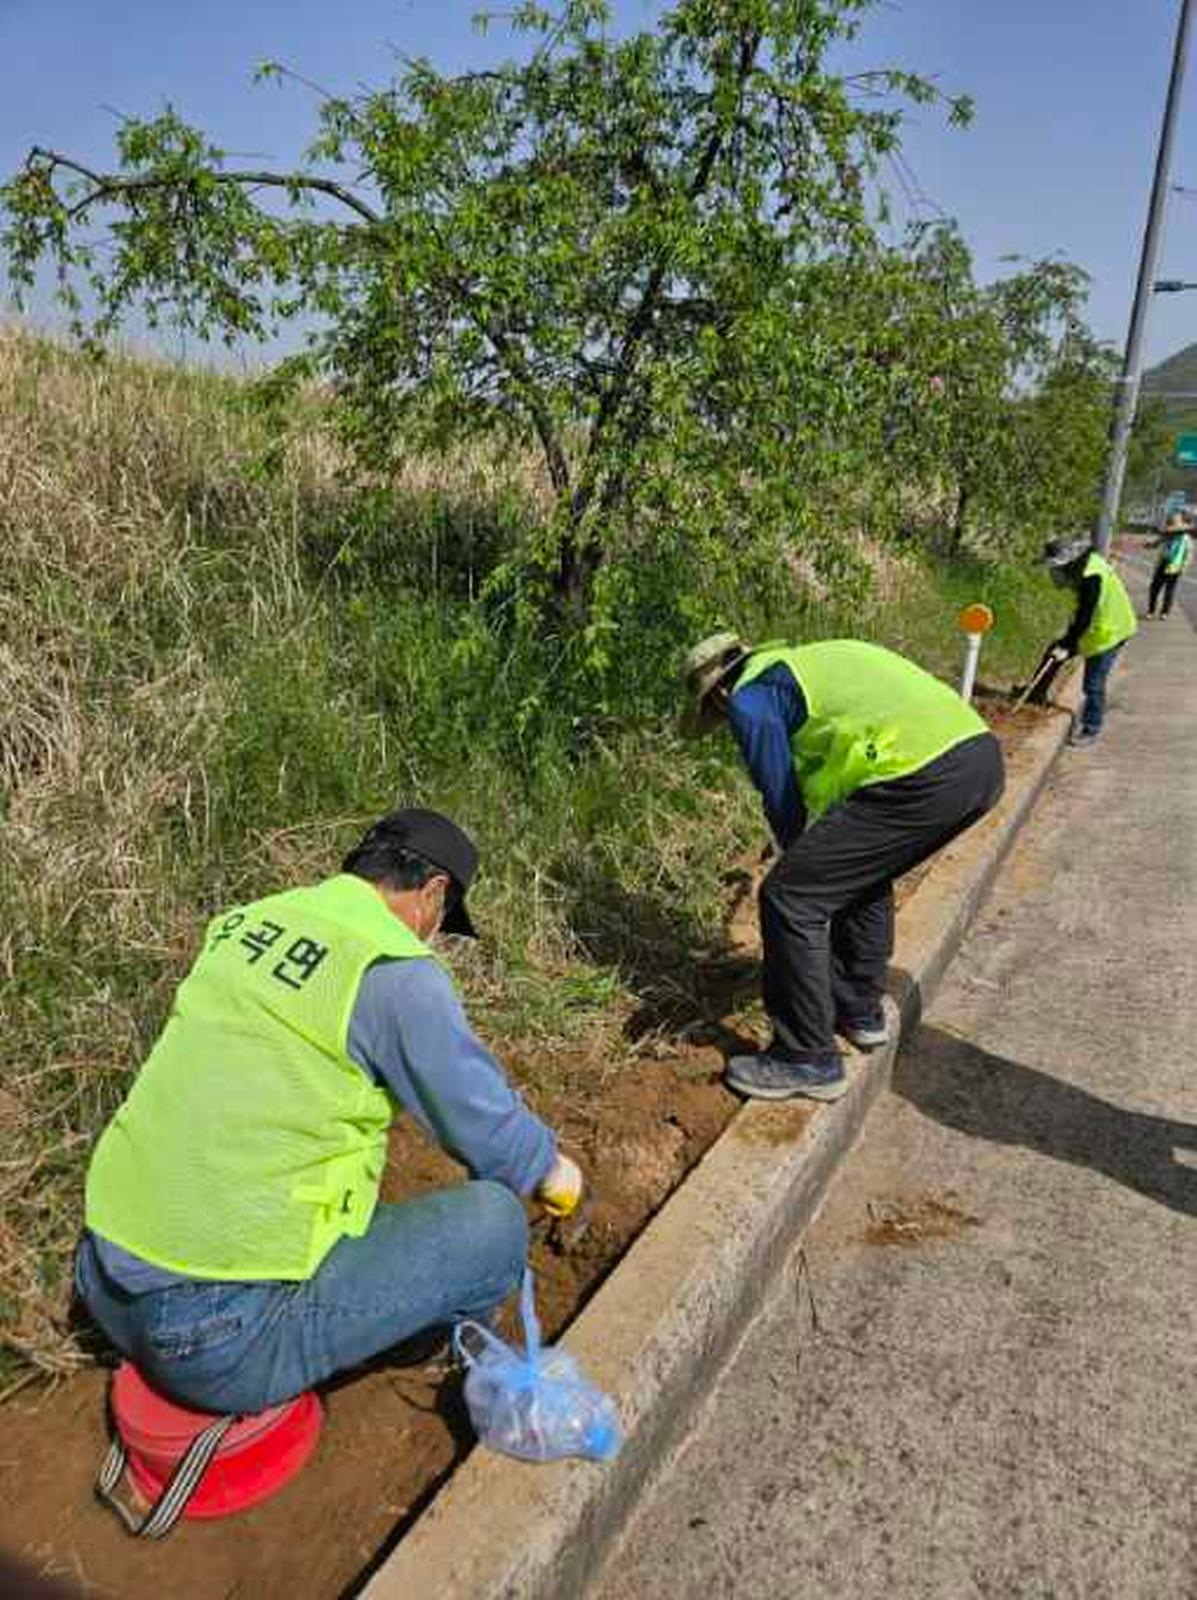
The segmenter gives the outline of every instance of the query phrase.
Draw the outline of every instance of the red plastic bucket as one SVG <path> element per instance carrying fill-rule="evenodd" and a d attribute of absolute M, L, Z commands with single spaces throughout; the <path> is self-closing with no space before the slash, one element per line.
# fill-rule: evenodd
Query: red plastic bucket
<path fill-rule="evenodd" d="M 315 1448 L 324 1416 L 315 1394 L 309 1391 L 286 1403 L 240 1419 L 227 1431 L 183 1514 L 188 1519 L 209 1519 L 231 1515 L 267 1499 L 297 1475 Z M 180 1407 L 150 1389 L 131 1362 L 121 1364 L 112 1383 L 111 1400 L 114 1423 L 128 1453 L 128 1470 L 135 1487 L 150 1505 L 157 1501 L 179 1461 L 194 1438 L 216 1419 L 213 1415 Z"/>

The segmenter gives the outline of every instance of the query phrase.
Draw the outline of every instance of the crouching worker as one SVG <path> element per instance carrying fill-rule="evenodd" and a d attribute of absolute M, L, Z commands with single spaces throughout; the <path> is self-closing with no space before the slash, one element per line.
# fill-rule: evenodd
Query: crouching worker
<path fill-rule="evenodd" d="M 692 700 L 691 725 L 699 730 L 726 722 L 734 733 L 781 853 L 760 889 L 765 1007 L 772 1023 L 772 1041 L 760 1054 L 732 1056 L 727 1065 L 728 1083 L 742 1094 L 772 1099 L 801 1095 L 834 1100 L 848 1087 L 835 1033 L 864 1049 L 887 1040 L 882 998 L 894 933 L 893 882 L 983 816 L 997 802 L 1004 784 L 1001 749 L 981 718 L 948 687 L 901 656 L 871 644 L 844 639 L 798 646 L 771 644 L 751 650 L 733 634 L 719 634 L 698 645 L 687 658 L 684 677 Z"/>
<path fill-rule="evenodd" d="M 1043 558 L 1053 582 L 1075 594 L 1076 608 L 1067 632 L 1047 649 L 1036 674 L 1035 700 L 1043 701 L 1060 666 L 1078 653 L 1084 660 L 1083 701 L 1079 722 L 1070 736 L 1071 745 L 1085 745 L 1097 740 L 1104 726 L 1108 677 L 1124 645 L 1137 630 L 1134 607 L 1120 577 L 1103 557 L 1093 550 L 1087 537 L 1052 539 L 1044 547 Z"/>
<path fill-rule="evenodd" d="M 472 1033 L 449 977 L 427 947 L 438 930 L 473 936 L 465 898 L 478 862 L 474 844 L 450 820 L 431 811 L 404 809 L 377 822 L 345 860 L 340 875 L 236 908 L 214 920 L 159 1039 L 94 1151 L 87 1178 L 86 1230 L 76 1258 L 76 1287 L 94 1319 L 154 1387 L 185 1405 L 213 1412 L 258 1412 L 412 1338 L 490 1312 L 518 1286 L 525 1264 L 528 1225 L 520 1196 L 536 1194 L 548 1208 L 565 1215 L 580 1198 L 581 1174 L 508 1084 L 498 1064 Z M 389 1125 L 402 1107 L 469 1170 L 472 1181 L 395 1204 L 377 1203 Z"/>

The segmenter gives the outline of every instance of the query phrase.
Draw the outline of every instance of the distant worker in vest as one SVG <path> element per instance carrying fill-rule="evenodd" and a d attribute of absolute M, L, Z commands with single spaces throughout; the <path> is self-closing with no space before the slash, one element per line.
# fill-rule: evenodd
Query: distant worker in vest
<path fill-rule="evenodd" d="M 1162 594 L 1162 604 L 1159 614 L 1161 618 L 1169 616 L 1177 585 L 1191 561 L 1192 544 L 1190 524 L 1184 515 L 1176 515 L 1168 519 L 1164 531 L 1158 538 L 1159 553 L 1149 588 L 1147 616 L 1153 619 Z"/>
<path fill-rule="evenodd" d="M 334 877 L 233 908 L 213 921 L 162 1033 L 93 1153 L 86 1184 L 86 1230 L 76 1257 L 76 1287 L 95 1321 L 152 1386 L 180 1403 L 211 1412 L 259 1412 L 398 1345 L 490 1313 L 519 1285 L 526 1261 L 527 1221 L 521 1197 L 532 1195 L 552 1214 L 569 1215 L 581 1198 L 582 1174 L 509 1084 L 495 1059 L 472 1033 L 450 979 L 428 945 L 438 931 L 475 936 L 465 900 L 479 859 L 471 839 L 449 819 L 430 810 L 394 811 L 371 827 Z M 378 1201 L 389 1127 L 400 1108 L 465 1166 L 472 1181 L 389 1205 Z"/>
<path fill-rule="evenodd" d="M 1036 701 L 1044 699 L 1059 668 L 1078 653 L 1084 660 L 1083 701 L 1078 725 L 1072 731 L 1069 742 L 1075 746 L 1089 745 L 1098 739 L 1104 726 L 1109 675 L 1124 645 L 1138 631 L 1134 608 L 1122 580 L 1106 559 L 1093 550 L 1087 536 L 1048 540 L 1042 556 L 1053 582 L 1076 595 L 1076 609 L 1067 631 L 1046 652 L 1037 674 Z"/>
<path fill-rule="evenodd" d="M 731 1056 L 726 1081 L 744 1096 L 836 1100 L 848 1087 L 836 1034 L 862 1049 L 879 1048 L 888 1038 L 882 1000 L 894 935 L 893 883 L 982 817 L 1001 796 L 1004 780 L 1001 748 L 981 717 L 945 684 L 903 657 L 873 644 L 848 640 L 751 648 L 733 633 L 720 633 L 692 649 L 684 666 L 692 732 L 729 725 L 758 791 L 780 855 L 762 883 L 759 898 L 763 953 L 763 997 L 773 1036 L 761 1053 Z"/>

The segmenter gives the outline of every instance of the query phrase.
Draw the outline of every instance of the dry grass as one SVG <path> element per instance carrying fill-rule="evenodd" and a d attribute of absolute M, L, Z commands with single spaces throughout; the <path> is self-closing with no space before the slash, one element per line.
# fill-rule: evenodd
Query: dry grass
<path fill-rule="evenodd" d="M 213 769 L 243 690 L 222 629 L 248 641 L 303 628 L 315 588 L 299 549 L 307 507 L 337 501 L 341 461 L 324 433 L 298 428 L 267 469 L 264 430 L 237 385 L 123 360 L 99 367 L 11 330 L 0 333 L 0 963 L 5 993 L 0 1074 L 0 1320 L 6 1345 L 47 1372 L 68 1371 L 81 1357 L 66 1327 L 67 1261 L 79 1223 L 79 1179 L 86 1150 L 143 1052 L 188 957 L 213 877 L 224 877 Z M 326 862 L 348 819 L 331 818 L 299 830 L 263 830 L 245 839 L 235 871 L 282 880 Z M 406 487 L 415 497 L 449 490 L 447 468 L 416 460 Z M 493 466 L 480 451 L 460 469 L 481 481 Z"/>
<path fill-rule="evenodd" d="M 196 830 L 203 827 L 204 768 L 193 752 L 194 729 L 221 723 L 220 690 L 185 639 L 147 674 L 111 658 L 115 619 L 151 594 L 169 597 L 184 616 L 194 600 L 186 556 L 192 531 L 172 498 L 180 476 L 192 467 L 211 475 L 231 445 L 213 414 L 203 435 L 188 429 L 182 385 L 128 370 L 90 370 L 31 341 L 9 334 L 0 341 L 0 769 L 3 785 L 0 884 L 5 914 L 0 956 L 6 981 L 2 1083 L 6 1157 L 0 1169 L 0 1285 L 9 1345 L 50 1371 L 66 1370 L 79 1356 L 60 1326 L 65 1305 L 62 1269 L 77 1226 L 77 1208 L 54 1176 L 77 1172 L 82 1148 L 118 1081 L 138 1056 L 142 996 L 114 991 L 110 981 L 113 950 L 126 962 L 186 946 L 188 909 L 170 894 L 158 821 L 164 801 L 177 802 Z M 179 460 L 179 439 L 194 460 Z"/>

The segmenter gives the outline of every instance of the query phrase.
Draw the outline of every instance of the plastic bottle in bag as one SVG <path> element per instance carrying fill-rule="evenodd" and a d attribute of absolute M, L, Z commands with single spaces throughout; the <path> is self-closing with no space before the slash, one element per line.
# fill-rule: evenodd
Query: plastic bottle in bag
<path fill-rule="evenodd" d="M 471 1420 L 480 1441 L 491 1448 L 522 1460 L 540 1462 L 574 1456 L 598 1460 L 610 1460 L 622 1445 L 622 1431 L 611 1399 L 583 1378 L 571 1356 L 559 1347 L 543 1348 L 535 1310 L 532 1273 L 526 1269 L 520 1301 L 526 1348 L 519 1352 L 477 1321 L 461 1323 L 453 1334 L 456 1351 L 466 1367 L 465 1397 Z"/>

